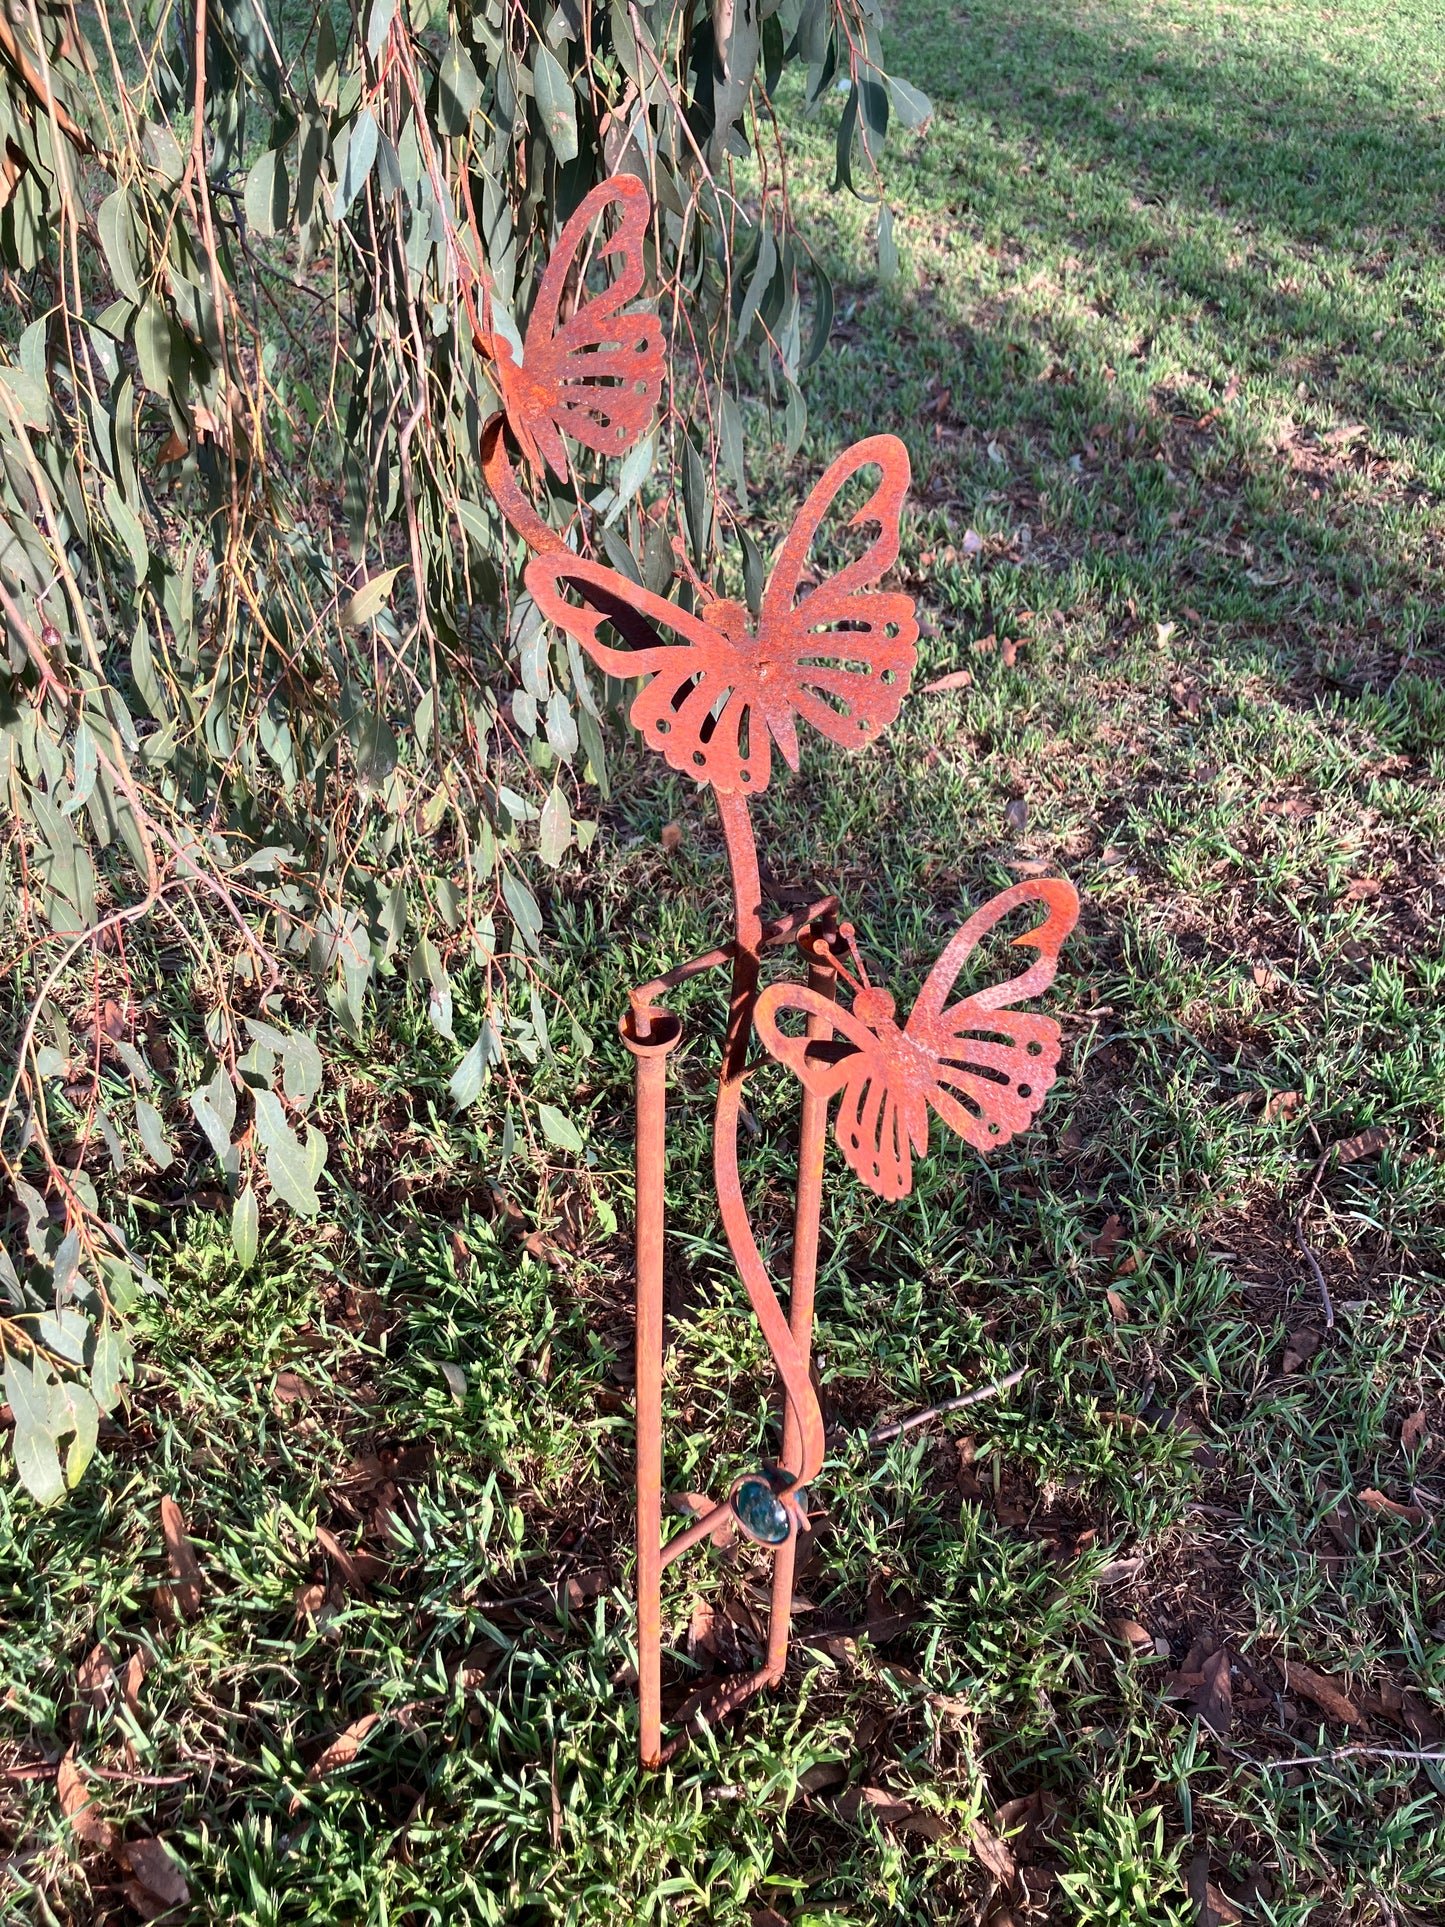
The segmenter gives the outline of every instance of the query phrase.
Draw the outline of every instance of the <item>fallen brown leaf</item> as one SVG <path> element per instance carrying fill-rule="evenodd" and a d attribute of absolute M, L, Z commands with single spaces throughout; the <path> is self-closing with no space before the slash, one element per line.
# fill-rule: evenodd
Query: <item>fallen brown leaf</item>
<path fill-rule="evenodd" d="M 1424 1509 L 1417 1505 L 1406 1505 L 1391 1499 L 1375 1488 L 1363 1488 L 1355 1495 L 1359 1502 L 1375 1512 L 1398 1518 L 1416 1526 L 1423 1524 L 1428 1516 Z"/>
<path fill-rule="evenodd" d="M 715 1623 L 715 1614 L 711 1602 L 703 1596 L 699 1596 L 693 1605 L 687 1637 L 687 1650 L 690 1657 L 696 1657 L 699 1652 L 711 1656 L 714 1652 L 713 1638 Z"/>
<path fill-rule="evenodd" d="M 923 686 L 922 693 L 941 693 L 972 686 L 974 679 L 972 672 L 966 669 L 960 669 L 948 673 Z"/>
<path fill-rule="evenodd" d="M 1339 1141 L 1330 1148 L 1330 1155 L 1335 1165 L 1349 1164 L 1371 1155 L 1386 1147 L 1391 1142 L 1391 1132 L 1385 1127 L 1375 1125 L 1347 1139 Z"/>
<path fill-rule="evenodd" d="M 173 1921 L 177 1919 L 176 1910 L 149 1893 L 136 1878 L 130 1877 L 120 1882 L 120 1890 L 130 1907 L 143 1922 Z"/>
<path fill-rule="evenodd" d="M 1008 864 L 1008 868 L 1016 875 L 1022 878 L 1033 878 L 1047 875 L 1053 866 L 1048 862 L 1034 859 L 1015 859 Z"/>
<path fill-rule="evenodd" d="M 1018 650 L 1018 642 L 1012 639 L 1008 639 L 1001 644 L 1000 655 L 1003 665 L 1009 668 L 1015 666 Z"/>
<path fill-rule="evenodd" d="M 1196 1927 L 1233 1927 L 1244 1918 L 1240 1911 L 1209 1879 L 1209 1855 L 1206 1849 L 1195 1855 L 1191 1861 L 1187 1877 L 1187 1888 L 1196 1909 Z"/>
<path fill-rule="evenodd" d="M 1120 1217 L 1114 1213 L 1110 1213 L 1101 1229 L 1090 1243 L 1090 1254 L 1108 1261 L 1112 1260 L 1122 1229 Z"/>
<path fill-rule="evenodd" d="M 1119 1584 L 1134 1577 L 1144 1565 L 1144 1559 L 1138 1555 L 1111 1560 L 1098 1573 L 1098 1583 L 1105 1585 Z"/>
<path fill-rule="evenodd" d="M 667 1505 L 670 1510 L 695 1520 L 713 1511 L 715 1502 L 706 1494 L 693 1492 L 675 1492 L 667 1495 Z M 735 1536 L 734 1528 L 729 1515 L 725 1515 L 708 1536 L 714 1546 L 721 1548 L 731 1544 Z"/>
<path fill-rule="evenodd" d="M 189 1900 L 189 1888 L 184 1872 L 162 1839 L 146 1836 L 123 1843 L 122 1857 L 145 1891 L 168 1907 L 177 1906 Z"/>
<path fill-rule="evenodd" d="M 327 1746 L 310 1768 L 307 1775 L 308 1782 L 315 1783 L 340 1767 L 350 1764 L 356 1758 L 364 1739 L 381 1717 L 379 1713 L 373 1712 L 365 1715 L 350 1725 Z"/>
<path fill-rule="evenodd" d="M 174 1584 L 170 1590 L 175 1608 L 185 1619 L 194 1618 L 200 1611 L 203 1575 L 188 1534 L 188 1527 L 184 1514 L 172 1498 L 165 1496 L 160 1501 L 161 1524 Z"/>
<path fill-rule="evenodd" d="M 320 1582 L 311 1582 L 297 1588 L 293 1596 L 294 1609 L 298 1620 L 308 1616 L 314 1617 L 320 1612 L 328 1597 L 328 1588 Z"/>
<path fill-rule="evenodd" d="M 675 852 L 681 845 L 683 838 L 682 826 L 677 821 L 670 821 L 663 826 L 660 839 L 663 850 L 669 853 Z"/>
<path fill-rule="evenodd" d="M 914 1810 L 908 1802 L 883 1789 L 872 1786 L 859 1785 L 847 1789 L 832 1802 L 833 1809 L 842 1818 L 850 1820 L 856 1819 L 865 1812 L 871 1812 L 881 1824 L 898 1825 L 911 1816 Z"/>
<path fill-rule="evenodd" d="M 125 1705 L 133 1717 L 140 1718 L 139 1694 L 146 1670 L 146 1658 L 143 1652 L 136 1650 L 129 1656 L 121 1676 L 121 1691 Z"/>
<path fill-rule="evenodd" d="M 972 1705 L 966 1696 L 929 1693 L 926 1697 L 927 1703 L 938 1715 L 941 1719 L 961 1721 L 968 1717 L 973 1711 Z"/>
<path fill-rule="evenodd" d="M 77 1668 L 76 1685 L 79 1696 L 96 1711 L 105 1711 L 115 1686 L 115 1676 L 112 1657 L 102 1642 L 96 1645 Z"/>
<path fill-rule="evenodd" d="M 1045 1797 L 1040 1789 L 1004 1803 L 996 1810 L 993 1819 L 993 1831 L 1014 1853 L 1016 1859 L 1030 1857 L 1034 1836 L 1047 1818 Z"/>
<path fill-rule="evenodd" d="M 1202 1670 L 1205 1660 L 1219 1650 L 1219 1642 L 1212 1634 L 1205 1634 L 1194 1640 L 1183 1663 L 1166 1690 L 1173 1697 L 1192 1697 L 1202 1682 Z"/>
<path fill-rule="evenodd" d="M 1262 1114 L 1264 1121 L 1268 1122 L 1292 1116 L 1299 1103 L 1301 1094 L 1298 1090 L 1282 1090 L 1267 1092 Z"/>
<path fill-rule="evenodd" d="M 75 1749 L 72 1745 L 60 1761 L 57 1776 L 57 1791 L 62 1812 L 79 1838 L 91 1846 L 113 1852 L 120 1841 L 117 1829 L 94 1809 L 91 1794 L 74 1762 Z"/>
<path fill-rule="evenodd" d="M 1232 1691 L 1228 1648 L 1222 1648 L 1219 1652 L 1205 1659 L 1201 1671 L 1201 1682 L 1193 1697 L 1193 1704 L 1201 1720 L 1221 1738 L 1227 1737 L 1232 1719 Z"/>
<path fill-rule="evenodd" d="M 1380 880 L 1369 877 L 1350 878 L 1344 897 L 1344 901 L 1360 901 L 1370 899 L 1379 895 L 1383 887 Z"/>
<path fill-rule="evenodd" d="M 1122 1295 L 1113 1289 L 1108 1289 L 1105 1295 L 1111 1316 L 1115 1323 L 1121 1323 L 1126 1322 L 1128 1315 L 1128 1306 Z"/>
<path fill-rule="evenodd" d="M 1303 1328 L 1288 1335 L 1280 1369 L 1284 1375 L 1290 1375 L 1299 1371 L 1314 1355 L 1319 1348 L 1321 1337 L 1319 1332 L 1310 1328 Z"/>
<path fill-rule="evenodd" d="M 809 1794 L 819 1792 L 843 1782 L 847 1776 L 847 1769 L 843 1761 L 824 1761 L 806 1769 L 798 1778 L 799 1791 Z"/>
<path fill-rule="evenodd" d="M 1334 1682 L 1293 1661 L 1280 1662 L 1286 1677 L 1286 1690 L 1294 1690 L 1305 1695 L 1330 1718 L 1348 1724 L 1361 1722 L 1362 1716 L 1358 1708 Z"/>
<path fill-rule="evenodd" d="M 364 1596 L 367 1585 L 384 1575 L 388 1570 L 388 1562 L 365 1549 L 349 1549 L 325 1527 L 317 1526 L 316 1531 L 317 1541 L 328 1558 L 334 1564 L 348 1588 Z"/>
<path fill-rule="evenodd" d="M 466 1653 L 458 1663 L 454 1676 L 464 1690 L 476 1690 L 484 1686 L 493 1672 L 498 1668 L 506 1655 L 494 1647 L 485 1646 L 472 1649 Z"/>
<path fill-rule="evenodd" d="M 1445 1727 L 1431 1703 L 1420 1693 L 1407 1689 L 1402 1696 L 1401 1718 L 1408 1731 L 1421 1747 L 1437 1746 L 1445 1736 Z"/>
<path fill-rule="evenodd" d="M 1421 1409 L 1409 1415 L 1405 1420 L 1401 1429 L 1401 1445 L 1407 1453 L 1413 1451 L 1423 1443 L 1427 1436 L 1427 1423 L 1425 1411 Z"/>
<path fill-rule="evenodd" d="M 1026 831 L 1028 822 L 1028 807 L 1024 798 L 1017 797 L 1010 800 L 1005 808 L 1004 817 L 1006 826 L 1016 834 L 1022 835 Z"/>
<path fill-rule="evenodd" d="M 832 1803 L 834 1811 L 843 1819 L 856 1820 L 865 1812 L 871 1812 L 879 1823 L 934 1840 L 949 1837 L 952 1830 L 941 1817 L 919 1808 L 884 1789 L 871 1786 L 856 1786 L 846 1790 Z"/>
<path fill-rule="evenodd" d="M 607 1568 L 593 1568 L 568 1577 L 559 1591 L 561 1600 L 569 1611 L 576 1611 L 608 1590 L 611 1583 L 611 1574 Z"/>
<path fill-rule="evenodd" d="M 1112 1620 L 1111 1625 L 1118 1638 L 1128 1645 L 1136 1656 L 1152 1654 L 1154 1646 L 1153 1637 L 1145 1627 L 1132 1619 L 1120 1617 Z"/>
<path fill-rule="evenodd" d="M 1017 1865 L 1013 1851 L 992 1829 L 980 1821 L 974 1821 L 968 1829 L 968 1843 L 981 1864 L 1000 1884 L 1011 1885 L 1017 1880 Z"/>

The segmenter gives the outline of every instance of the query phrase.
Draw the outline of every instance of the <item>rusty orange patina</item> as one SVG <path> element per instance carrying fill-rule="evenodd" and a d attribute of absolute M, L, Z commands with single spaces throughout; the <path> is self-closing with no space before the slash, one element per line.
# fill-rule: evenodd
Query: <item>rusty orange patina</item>
<path fill-rule="evenodd" d="M 756 611 L 705 591 L 695 612 L 654 594 L 570 545 L 542 517 L 520 486 L 505 445 L 510 431 L 536 476 L 567 473 L 563 433 L 600 454 L 621 455 L 644 434 L 662 389 L 663 340 L 656 316 L 626 308 L 641 293 L 648 204 L 640 182 L 618 178 L 596 187 L 565 227 L 540 285 L 520 364 L 501 335 L 492 342 L 505 410 L 483 430 L 483 469 L 502 514 L 533 551 L 525 582 L 538 607 L 612 677 L 643 680 L 630 714 L 647 744 L 715 794 L 733 883 L 732 939 L 633 991 L 621 1034 L 636 1060 L 636 1230 L 638 1649 L 641 1758 L 652 1767 L 669 1760 L 686 1735 L 661 1736 L 661 1572 L 702 1541 L 736 1530 L 774 1551 L 772 1610 L 763 1666 L 720 1687 L 702 1711 L 715 1721 L 785 1674 L 797 1540 L 808 1527 L 808 1489 L 823 1466 L 825 1436 L 810 1361 L 828 1106 L 841 1099 L 834 1133 L 849 1167 L 884 1198 L 908 1194 L 914 1158 L 926 1152 L 931 1115 L 984 1151 L 1032 1123 L 1057 1072 L 1061 1033 L 1052 1020 L 1013 1007 L 1049 986 L 1079 903 L 1069 883 L 1037 880 L 1007 889 L 968 918 L 937 961 L 905 1023 L 897 1023 L 893 996 L 870 982 L 833 896 L 781 921 L 767 922 L 748 799 L 768 786 L 774 749 L 796 770 L 801 720 L 837 746 L 864 748 L 897 716 L 914 666 L 918 628 L 912 599 L 880 585 L 896 561 L 910 464 L 902 441 L 873 435 L 842 452 L 820 478 L 781 545 Z M 682 1025 L 662 1000 L 682 982 L 717 966 L 730 969 L 731 989 L 713 1129 L 714 1182 L 728 1246 L 783 1383 L 785 1406 L 778 1461 L 744 1471 L 685 1528 L 663 1539 L 662 1373 L 666 1150 L 666 1060 L 682 1039 Z M 803 1085 L 789 1306 L 785 1313 L 749 1223 L 737 1158 L 742 1095 L 754 1035 Z M 1036 962 L 1012 979 L 947 1002 L 961 968 L 984 936 L 1007 917 L 1036 904 L 1046 918 L 1012 940 L 1039 953 Z M 600 256 L 621 258 L 611 282 L 559 324 L 560 303 L 589 231 L 614 220 Z M 865 470 L 877 476 L 863 504 L 831 531 L 858 551 L 830 573 L 817 574 L 811 551 L 845 489 Z M 807 979 L 759 988 L 765 953 L 796 941 Z M 852 989 L 851 1005 L 837 1003 L 839 977 Z"/>
<path fill-rule="evenodd" d="M 520 361 L 507 335 L 493 327 L 491 344 L 506 420 L 538 477 L 547 467 L 564 480 L 569 470 L 563 435 L 604 456 L 624 455 L 643 435 L 659 402 L 665 369 L 661 323 L 654 311 L 629 309 L 644 287 L 643 245 L 651 208 L 644 184 L 630 176 L 616 176 L 595 186 L 565 225 L 542 276 L 524 335 Z M 565 322 L 559 318 L 565 292 L 582 275 L 584 244 L 598 223 L 605 225 L 597 258 L 617 264 L 604 289 L 581 297 Z M 608 216 L 616 221 L 609 234 L 605 229 Z"/>

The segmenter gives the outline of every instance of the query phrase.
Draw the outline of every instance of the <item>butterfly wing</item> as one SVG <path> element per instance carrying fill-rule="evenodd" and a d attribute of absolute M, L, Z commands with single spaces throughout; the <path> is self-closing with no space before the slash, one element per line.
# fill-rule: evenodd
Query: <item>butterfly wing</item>
<path fill-rule="evenodd" d="M 571 634 L 603 672 L 622 679 L 651 678 L 631 705 L 630 718 L 650 747 L 661 752 L 672 767 L 722 791 L 756 792 L 766 787 L 771 765 L 767 730 L 752 725 L 748 663 L 736 644 L 720 629 L 602 566 L 565 551 L 536 556 L 526 569 L 526 584 L 543 615 Z M 608 620 L 632 647 L 619 651 L 599 641 L 598 630 Z M 568 599 L 568 589 L 584 598 L 581 604 Z M 681 640 L 669 644 L 668 631 Z"/>
<path fill-rule="evenodd" d="M 835 1138 L 849 1166 L 867 1187 L 886 1199 L 900 1199 L 911 1190 L 911 1154 L 926 1151 L 928 1126 L 924 1091 L 907 1074 L 906 1059 L 913 1054 L 904 1036 L 891 1024 L 874 1029 L 837 1004 L 804 985 L 786 982 L 770 986 L 760 997 L 754 1011 L 755 1028 L 765 1048 L 796 1075 L 807 1089 L 826 1103 L 836 1095 L 841 1099 L 834 1126 Z M 776 1015 L 783 1010 L 822 1017 L 840 1036 L 828 1041 L 787 1034 L 780 1029 Z"/>
<path fill-rule="evenodd" d="M 660 397 L 664 368 L 662 328 L 655 312 L 622 312 L 641 292 L 644 278 L 643 243 L 651 210 L 647 190 L 637 178 L 619 174 L 594 187 L 563 228 L 541 279 L 525 335 L 523 362 L 518 366 L 504 337 L 494 337 L 497 371 L 509 420 L 532 466 L 540 473 L 544 464 L 564 479 L 568 469 L 563 433 L 598 454 L 623 455 L 643 434 Z M 618 264 L 606 288 L 582 298 L 567 321 L 558 325 L 562 296 L 589 233 L 610 210 L 616 221 L 597 258 Z"/>
<path fill-rule="evenodd" d="M 1078 897 L 1071 884 L 1045 878 L 1013 886 L 992 899 L 964 924 L 934 966 L 904 1030 L 910 1041 L 933 1062 L 936 1085 L 928 1098 L 945 1123 L 981 1151 L 996 1148 L 1032 1122 L 1056 1076 L 1061 1040 L 1058 1024 L 1040 1015 L 1007 1007 L 1044 989 L 1054 978 L 1061 945 L 1078 920 Z M 947 996 L 965 959 L 986 932 L 1014 910 L 1031 901 L 1043 902 L 1049 910 L 1045 922 L 1012 940 L 1040 951 L 1039 961 L 1013 980 L 985 988 L 946 1007 Z"/>
<path fill-rule="evenodd" d="M 898 437 L 878 434 L 853 445 L 834 460 L 810 494 L 779 551 L 762 602 L 758 627 L 758 653 L 774 665 L 781 699 L 766 712 L 769 726 L 791 768 L 799 765 L 794 711 L 835 742 L 854 749 L 871 741 L 897 716 L 915 660 L 918 631 L 912 599 L 903 594 L 881 592 L 876 585 L 898 557 L 902 506 L 910 476 L 908 452 Z M 876 523 L 878 532 L 858 557 L 803 594 L 810 550 L 826 516 L 847 480 L 869 465 L 881 470 L 879 485 L 847 526 L 859 530 Z"/>

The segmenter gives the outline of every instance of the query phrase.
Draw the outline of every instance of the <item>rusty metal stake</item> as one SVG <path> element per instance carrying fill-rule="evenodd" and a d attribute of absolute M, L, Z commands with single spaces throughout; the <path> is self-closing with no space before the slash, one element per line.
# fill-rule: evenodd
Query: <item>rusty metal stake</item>
<path fill-rule="evenodd" d="M 636 1138 L 635 1153 L 636 1333 L 635 1337 L 638 1651 L 641 1754 L 645 1766 L 658 1765 L 661 1748 L 661 1702 L 660 1698 L 662 1477 L 661 1397 L 663 1352 L 666 1084 L 666 1059 L 681 1037 L 681 1023 L 668 1012 L 653 1012 L 646 1023 L 631 1009 L 620 1027 L 625 1042 L 635 1057 Z"/>

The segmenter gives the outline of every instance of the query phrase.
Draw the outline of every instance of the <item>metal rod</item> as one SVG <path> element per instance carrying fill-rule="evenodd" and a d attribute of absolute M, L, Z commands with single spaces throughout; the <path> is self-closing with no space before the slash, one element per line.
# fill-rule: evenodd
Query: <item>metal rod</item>
<path fill-rule="evenodd" d="M 655 1012 L 643 1039 L 630 1015 L 622 1021 L 622 1035 L 636 1057 L 635 1222 L 636 1282 L 635 1389 L 636 1437 L 638 1657 L 641 1755 L 645 1766 L 657 1765 L 661 1750 L 661 1640 L 662 1400 L 666 1057 L 680 1037 L 680 1022 L 669 1012 Z"/>
<path fill-rule="evenodd" d="M 802 1100 L 789 1312 L 790 1330 L 806 1369 L 810 1364 L 828 1107 L 827 1099 L 805 1086 Z M 794 1532 L 775 1554 L 766 1669 L 773 1681 L 782 1678 L 786 1669 L 798 1537 Z M 837 972 L 827 958 L 825 935 L 804 949 L 809 961 L 808 986 L 830 1002 L 836 995 Z M 801 1464 L 802 1436 L 799 1416 L 790 1399 L 784 1413 L 782 1463 L 785 1470 L 796 1474 Z M 810 1041 L 829 1042 L 834 1026 L 820 1013 L 810 1012 L 806 1031 Z"/>

